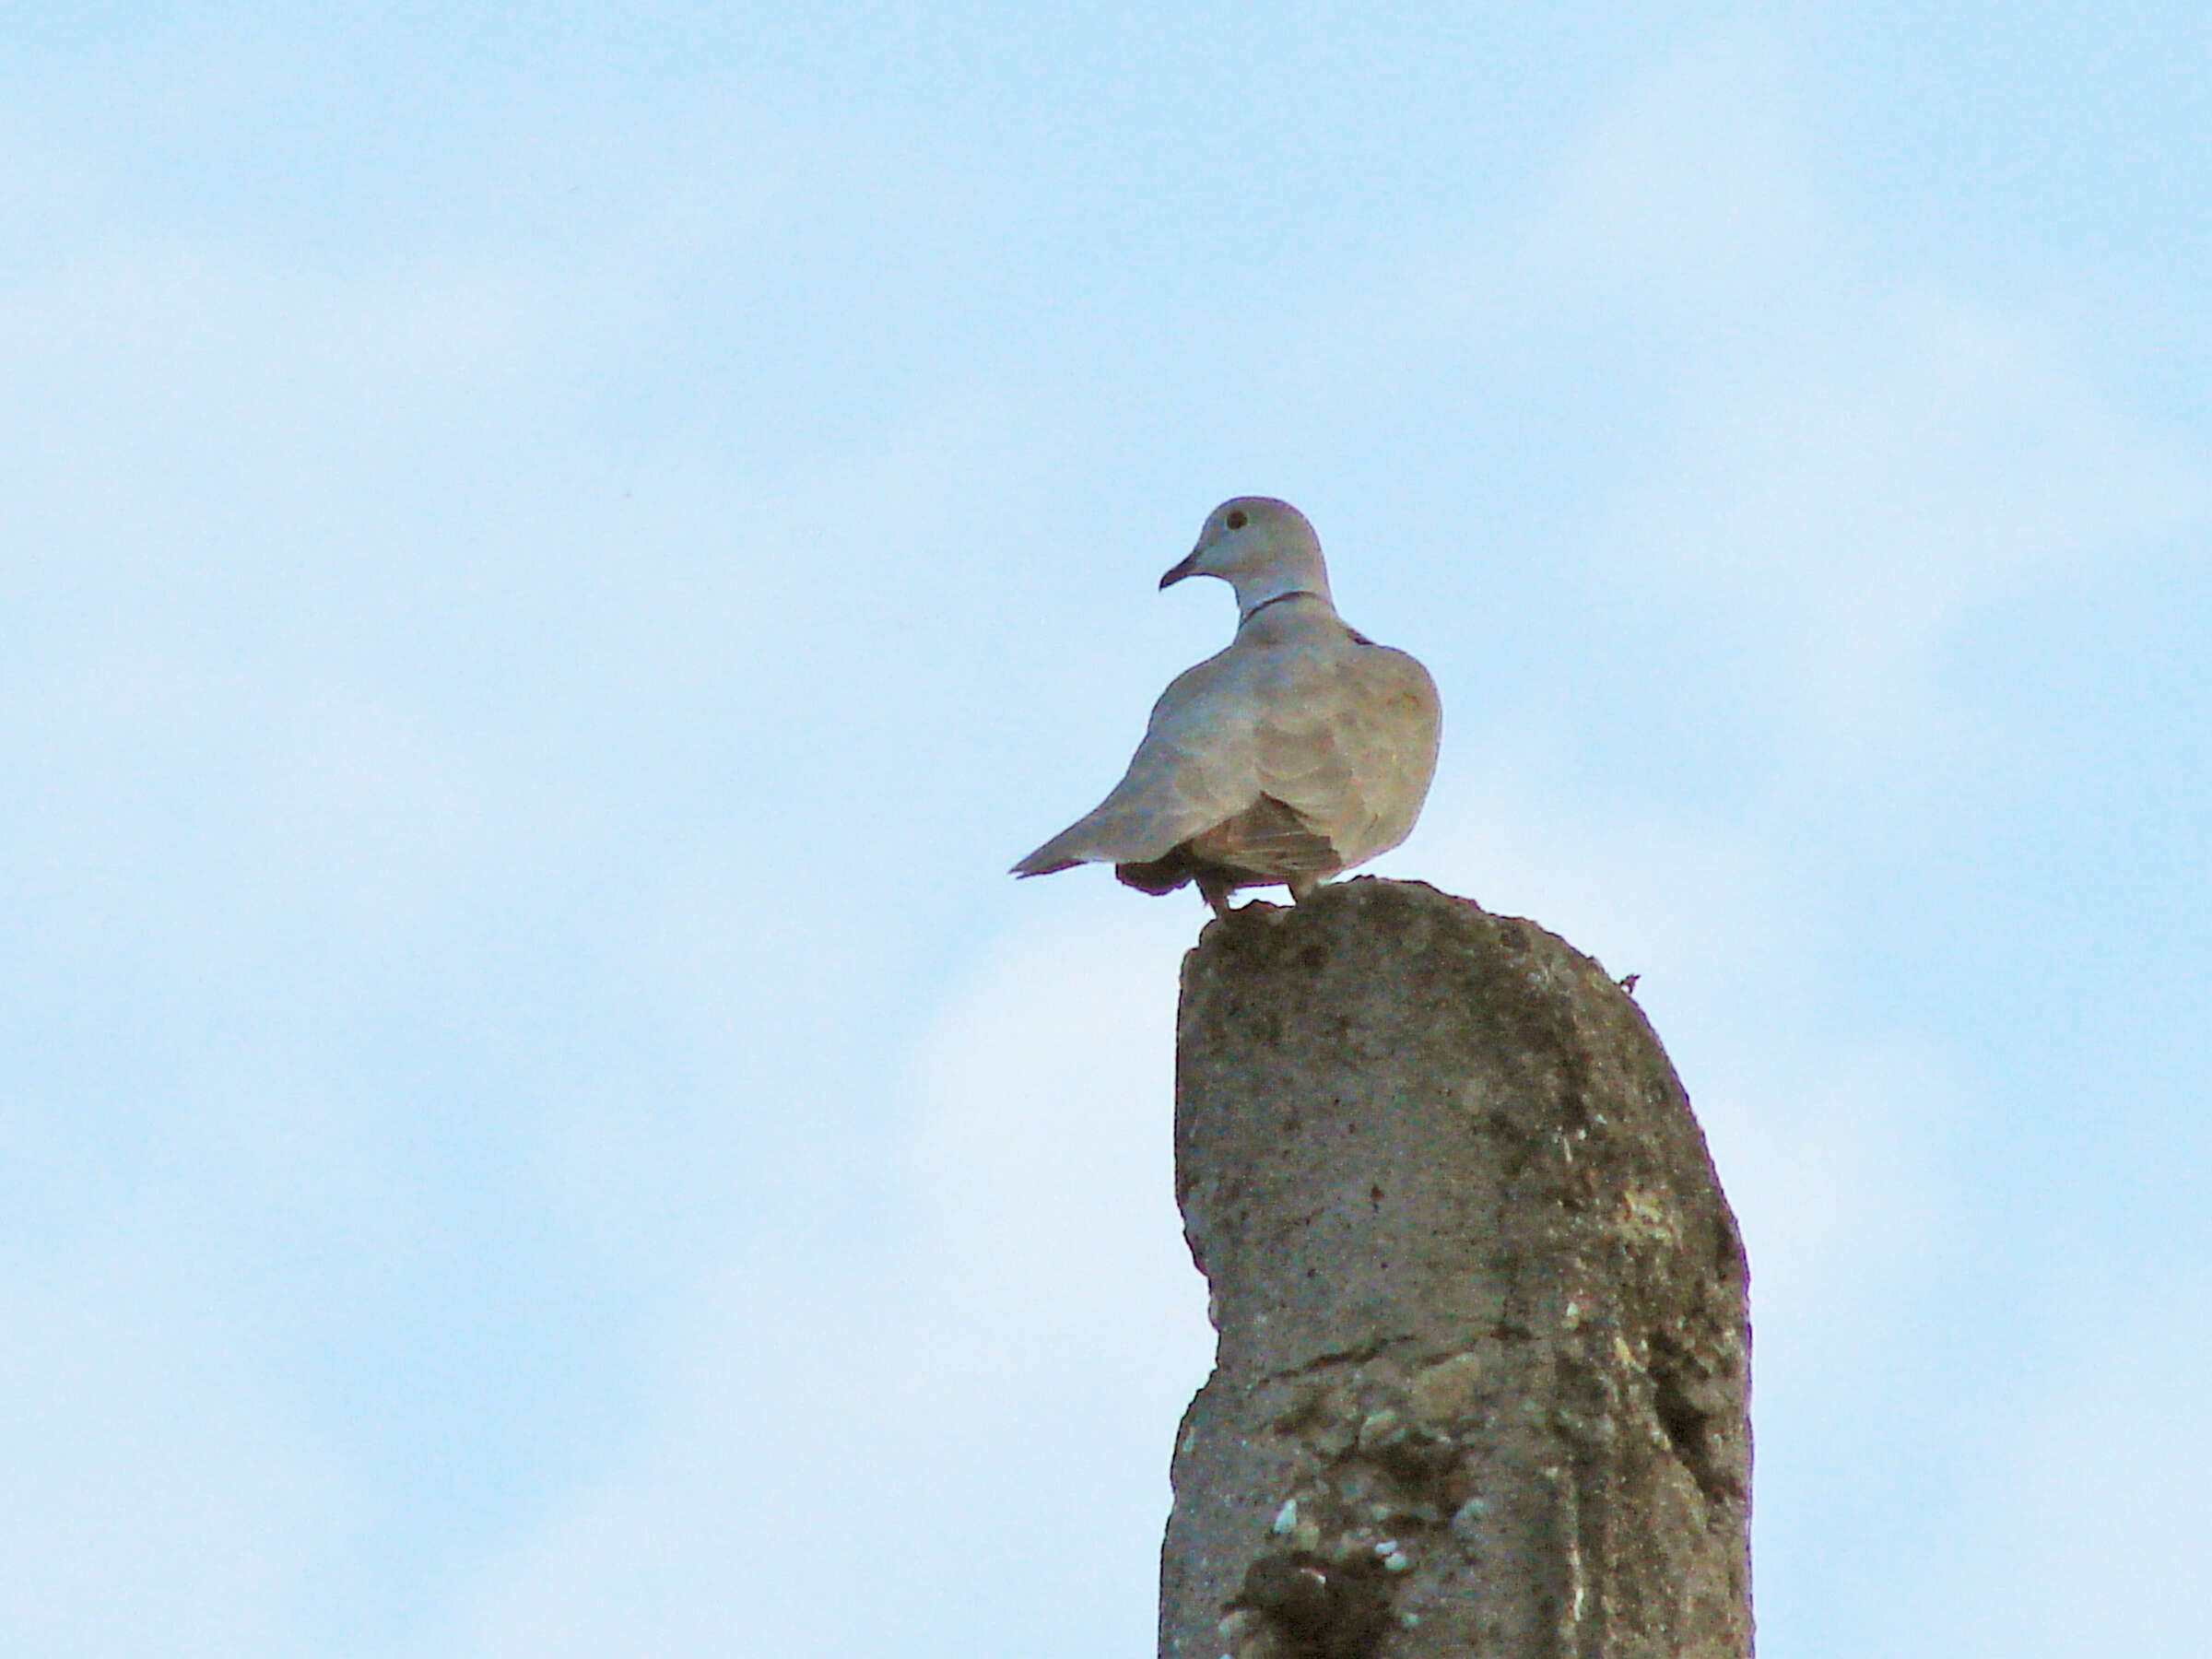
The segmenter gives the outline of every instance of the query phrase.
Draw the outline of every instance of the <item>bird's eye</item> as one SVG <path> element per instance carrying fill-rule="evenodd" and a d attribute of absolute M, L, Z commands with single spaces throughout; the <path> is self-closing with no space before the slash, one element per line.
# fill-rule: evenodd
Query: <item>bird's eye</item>
<path fill-rule="evenodd" d="M 1248 514 L 1241 509 L 1233 511 L 1228 514 L 1225 523 L 1231 531 L 1243 529 L 1249 522 Z"/>

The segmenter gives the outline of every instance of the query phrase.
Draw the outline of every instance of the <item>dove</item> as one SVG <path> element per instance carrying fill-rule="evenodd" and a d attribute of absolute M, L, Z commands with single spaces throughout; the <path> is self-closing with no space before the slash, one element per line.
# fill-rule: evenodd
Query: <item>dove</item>
<path fill-rule="evenodd" d="M 1159 580 L 1162 590 L 1193 576 L 1217 576 L 1231 584 L 1241 617 L 1229 648 L 1177 676 L 1159 698 L 1124 777 L 1095 809 L 1013 866 L 1016 877 L 1048 875 L 1087 863 L 1111 863 L 1123 884 L 1157 895 L 1194 883 L 1218 917 L 1230 916 L 1230 894 L 1245 888 L 1282 884 L 1302 904 L 1323 880 L 1399 845 L 1415 827 L 1434 771 L 1441 729 L 1441 703 L 1429 672 L 1410 654 L 1370 641 L 1337 617 L 1317 535 L 1298 509 L 1274 498 L 1237 497 L 1210 513 L 1191 553 Z"/>

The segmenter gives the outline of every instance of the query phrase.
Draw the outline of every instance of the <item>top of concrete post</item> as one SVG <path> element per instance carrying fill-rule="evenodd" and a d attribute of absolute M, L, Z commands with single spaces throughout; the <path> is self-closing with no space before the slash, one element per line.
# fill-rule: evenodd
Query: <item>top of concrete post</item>
<path fill-rule="evenodd" d="M 1210 1282 L 1218 1356 L 1177 1446 L 1175 1512 L 1163 1560 L 1162 1652 L 1180 1659 L 1545 1654 L 1590 1659 L 1734 1659 L 1749 1652 L 1747 1268 L 1738 1234 L 1688 1100 L 1641 1010 L 1599 965 L 1542 929 L 1416 884 L 1363 878 L 1324 888 L 1295 910 L 1260 908 L 1209 926 L 1185 959 L 1178 1033 L 1177 1187 L 1193 1254 Z"/>

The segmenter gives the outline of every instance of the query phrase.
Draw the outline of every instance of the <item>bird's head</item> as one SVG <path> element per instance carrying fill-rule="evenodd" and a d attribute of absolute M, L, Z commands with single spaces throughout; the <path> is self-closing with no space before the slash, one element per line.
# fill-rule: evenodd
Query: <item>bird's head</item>
<path fill-rule="evenodd" d="M 1209 515 L 1191 553 L 1160 579 L 1162 589 L 1191 576 L 1210 575 L 1228 581 L 1236 592 L 1241 614 L 1248 615 L 1260 605 L 1291 593 L 1307 592 L 1330 599 L 1327 577 L 1317 535 L 1304 515 L 1287 502 L 1270 498 L 1242 497 L 1223 503 Z"/>

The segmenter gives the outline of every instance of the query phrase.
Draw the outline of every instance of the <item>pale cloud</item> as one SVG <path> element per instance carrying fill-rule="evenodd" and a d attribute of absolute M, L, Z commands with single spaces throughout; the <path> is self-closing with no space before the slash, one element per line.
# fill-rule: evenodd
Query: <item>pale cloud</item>
<path fill-rule="evenodd" d="M 1512 253 L 1515 280 L 1550 313 L 1624 309 L 1725 333 L 1761 328 L 1779 296 L 1787 315 L 1798 309 L 1776 292 L 1788 280 L 1819 279 L 1839 249 L 1840 229 L 1805 171 L 1804 147 L 1791 97 L 1802 76 L 1780 37 L 1755 28 L 1724 33 L 1665 58 L 1641 75 L 1614 107 L 1603 112 L 1553 170 L 1540 206 Z"/>
<path fill-rule="evenodd" d="M 6 1604 L 9 1645 L 18 1652 L 114 1659 L 144 1654 L 279 1652 L 294 1645 L 299 1585 L 347 1530 L 347 1489 L 336 1458 L 306 1430 L 297 1403 L 256 1368 L 253 1324 L 222 1296 L 220 1248 L 156 1198 L 142 1198 L 135 1225 L 76 1230 L 72 1247 L 9 1254 L 0 1311 L 0 1396 L 8 1401 L 8 1432 L 0 1439 L 0 1477 L 10 1496 L 0 1524 L 0 1600 Z M 25 1148 L 10 1135 L 10 1160 L 19 1168 Z"/>
<path fill-rule="evenodd" d="M 788 1655 L 876 1651 L 972 1654 L 1123 1652 L 1147 1641 L 1175 1423 L 1211 1359 L 1202 1282 L 1189 1263 L 1172 1202 L 1170 1115 L 1176 948 L 1195 936 L 1201 907 L 1142 905 L 1112 891 L 1046 898 L 1043 911 L 947 993 L 913 1055 L 882 1253 L 826 1258 L 770 1244 L 724 1263 L 668 1308 L 652 1374 L 663 1381 L 647 1435 L 614 1477 L 572 1500 L 490 1577 L 453 1652 L 585 1654 L 645 1644 L 668 1653 L 724 1653 L 737 1630 L 747 1652 Z M 994 1607 L 985 1629 L 963 1615 L 982 1598 Z"/>
<path fill-rule="evenodd" d="M 1986 1412 L 1972 1414 L 1971 1473 L 1959 1508 L 1974 1521 L 1945 1551 L 1946 1565 L 1966 1582 L 2002 1583 L 2008 1593 L 1981 1605 L 1983 1618 L 1965 1625 L 1955 1606 L 1929 1596 L 1924 1617 L 1958 1651 L 1985 1645 L 2084 1659 L 2117 1652 L 2179 1655 L 2200 1651 L 2204 1637 L 2203 1608 L 2189 1588 L 2202 1583 L 2212 1561 L 2212 1521 L 2204 1500 L 2204 1472 L 2212 1465 L 2212 1437 L 2204 1427 L 2204 1378 L 2212 1361 L 2212 1283 L 2200 1258 L 2176 1262 L 2152 1253 L 2140 1261 L 2141 1276 L 2121 1285 L 2077 1280 L 2061 1289 L 2080 1323 L 2082 1341 L 2070 1350 L 2027 1349 L 2017 1354 Z"/>
<path fill-rule="evenodd" d="M 1674 412 L 1667 444 L 1627 488 L 1601 533 L 1618 577 L 1683 618 L 1757 639 L 1780 661 L 1769 688 L 1801 701 L 1807 726 L 1858 766 L 1888 764 L 1879 749 L 1954 753 L 1971 731 L 1947 728 L 1959 713 L 1936 681 L 1944 645 L 1964 621 L 2049 572 L 2129 563 L 2212 523 L 2212 454 L 2194 433 L 2127 402 L 2114 371 L 2064 287 L 2002 296 L 1967 292 L 1882 263 L 1818 190 L 1789 102 L 1804 72 L 1773 40 L 1755 32 L 1725 36 L 1658 69 L 1590 135 L 1515 254 L 1520 281 L 1549 330 L 1607 317 L 1633 318 L 1667 365 Z"/>
<path fill-rule="evenodd" d="M 1960 627 L 2054 572 L 2136 564 L 2212 519 L 2212 461 L 2194 441 L 2121 404 L 2050 319 L 1895 288 L 1824 324 L 1825 340 L 1792 342 L 1774 360 L 1718 363 L 1689 382 L 1676 456 L 1621 505 L 1612 531 L 1645 561 L 1640 586 L 1672 585 L 1745 632 L 1756 629 L 1803 676 L 1789 688 L 1833 759 L 1877 768 L 1918 750 L 1960 713 L 1960 693 L 1940 684 L 1944 649 Z M 1971 728 L 1951 732 L 1949 755 Z"/>

